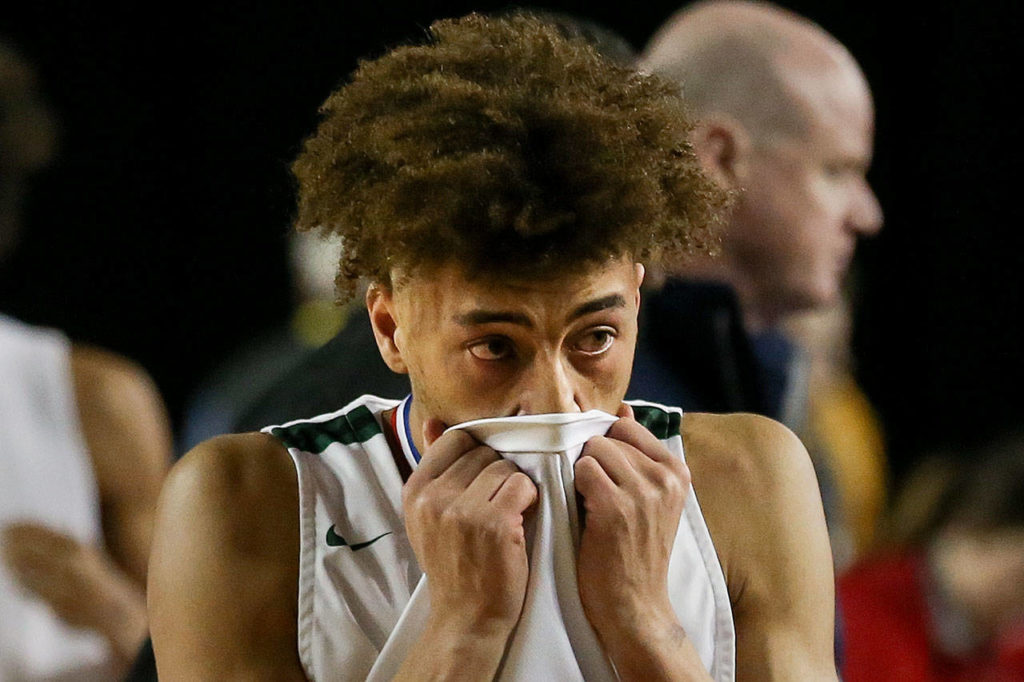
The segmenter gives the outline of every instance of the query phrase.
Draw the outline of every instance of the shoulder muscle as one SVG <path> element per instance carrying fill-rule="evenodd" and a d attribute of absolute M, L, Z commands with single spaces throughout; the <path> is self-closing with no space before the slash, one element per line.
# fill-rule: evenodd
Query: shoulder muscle
<path fill-rule="evenodd" d="M 151 626 L 161 679 L 303 679 L 296 646 L 298 558 L 298 491 L 295 470 L 285 449 L 269 435 L 253 433 L 215 438 L 196 447 L 175 466 L 161 495 L 150 572 L 149 591 Z"/>

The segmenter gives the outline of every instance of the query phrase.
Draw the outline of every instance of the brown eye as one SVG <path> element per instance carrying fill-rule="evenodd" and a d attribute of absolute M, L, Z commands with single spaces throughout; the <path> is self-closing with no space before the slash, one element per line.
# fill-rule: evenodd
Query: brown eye
<path fill-rule="evenodd" d="M 577 351 L 590 355 L 596 355 L 604 352 L 609 349 L 615 339 L 615 334 L 613 330 L 604 328 L 589 330 L 582 336 L 576 346 Z"/>
<path fill-rule="evenodd" d="M 469 351 L 478 359 L 490 361 L 502 360 L 512 356 L 514 351 L 511 341 L 502 337 L 491 337 L 474 343 L 469 346 Z"/>

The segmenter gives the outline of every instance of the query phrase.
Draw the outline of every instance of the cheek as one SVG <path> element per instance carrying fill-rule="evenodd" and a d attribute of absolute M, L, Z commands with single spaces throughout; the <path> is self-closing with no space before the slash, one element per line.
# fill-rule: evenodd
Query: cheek
<path fill-rule="evenodd" d="M 600 360 L 594 360 L 576 364 L 576 370 L 578 383 L 577 394 L 587 403 L 587 407 L 594 407 L 615 413 L 627 390 L 631 374 L 635 345 L 635 338 L 620 338 L 619 344 Z"/>
<path fill-rule="evenodd" d="M 752 178 L 751 184 L 745 188 L 739 209 L 741 214 L 740 221 L 743 225 L 742 236 L 751 249 L 784 253 L 792 250 L 793 232 L 801 224 L 808 220 L 808 208 L 814 203 L 812 197 L 813 189 L 809 185 L 806 178 L 787 169 L 779 172 L 776 176 Z"/>

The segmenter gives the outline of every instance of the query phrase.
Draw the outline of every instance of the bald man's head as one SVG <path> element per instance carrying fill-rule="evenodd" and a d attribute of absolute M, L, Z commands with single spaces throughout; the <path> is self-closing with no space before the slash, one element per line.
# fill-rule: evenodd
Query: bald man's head
<path fill-rule="evenodd" d="M 723 240 L 721 260 L 689 267 L 679 274 L 725 280 L 735 288 L 749 325 L 772 324 L 789 313 L 826 305 L 835 300 L 858 238 L 875 233 L 881 227 L 881 210 L 865 178 L 872 156 L 874 128 L 873 102 L 864 76 L 850 53 L 834 38 L 811 21 L 768 3 L 713 0 L 691 5 L 674 16 L 653 36 L 640 61 L 640 68 L 678 82 L 697 122 L 691 140 L 706 171 L 720 184 L 740 191 Z"/>
<path fill-rule="evenodd" d="M 640 63 L 642 70 L 657 73 L 683 85 L 685 98 L 698 117 L 711 113 L 724 113 L 742 123 L 755 142 L 768 142 L 777 137 L 800 135 L 808 125 L 800 101 L 807 75 L 815 76 L 826 70 L 858 69 L 854 60 L 840 43 L 810 20 L 771 4 L 728 0 L 711 0 L 690 5 L 673 16 L 654 36 L 644 50 Z"/>

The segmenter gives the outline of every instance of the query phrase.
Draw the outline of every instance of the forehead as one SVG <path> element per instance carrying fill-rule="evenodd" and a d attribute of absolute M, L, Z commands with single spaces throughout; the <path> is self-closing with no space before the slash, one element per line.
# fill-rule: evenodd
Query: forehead
<path fill-rule="evenodd" d="M 490 276 L 471 277 L 458 265 L 448 264 L 423 273 L 404 277 L 394 290 L 395 303 L 410 308 L 418 317 L 453 319 L 471 310 L 502 311 L 518 311 L 532 317 L 555 315 L 577 310 L 580 305 L 618 293 L 629 303 L 631 293 L 639 284 L 637 267 L 632 260 L 624 258 L 597 265 L 584 266 L 555 275 L 540 277 Z"/>
<path fill-rule="evenodd" d="M 874 133 L 874 109 L 869 87 L 857 64 L 851 58 L 835 60 L 826 65 L 818 64 L 792 70 L 786 77 L 786 87 L 806 127 L 806 136 L 803 141 L 808 147 L 829 155 L 870 157 Z"/>

